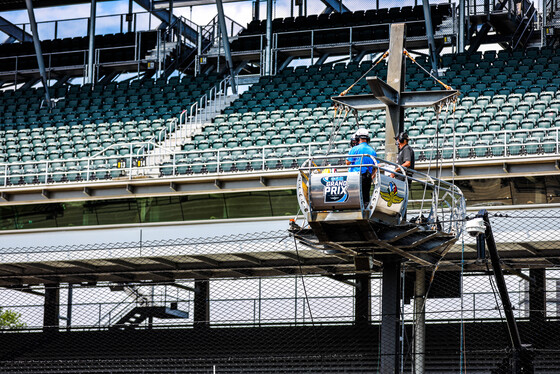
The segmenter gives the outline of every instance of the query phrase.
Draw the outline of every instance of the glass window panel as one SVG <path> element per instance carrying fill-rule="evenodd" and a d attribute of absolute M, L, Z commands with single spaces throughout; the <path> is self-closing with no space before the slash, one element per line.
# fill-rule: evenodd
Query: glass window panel
<path fill-rule="evenodd" d="M 200 195 L 184 196 L 185 200 L 181 202 L 184 220 L 188 221 L 191 220 L 218 219 L 222 219 L 227 218 L 223 194 L 208 194 L 204 195 Z"/>
<path fill-rule="evenodd" d="M 513 202 L 515 205 L 522 204 L 537 204 L 546 203 L 546 193 L 544 177 L 522 177 L 518 178 L 513 178 L 512 181 Z"/>
<path fill-rule="evenodd" d="M 225 199 L 227 210 L 227 218 L 239 218 L 272 216 L 272 211 L 268 192 L 264 192 L 256 192 L 238 193 L 225 195 Z"/>
<path fill-rule="evenodd" d="M 501 179 L 482 179 L 460 180 L 455 181 L 455 184 L 460 188 L 464 195 L 466 200 L 467 206 L 483 206 L 506 205 L 511 205 L 512 203 L 510 184 L 510 178 L 503 178 Z"/>

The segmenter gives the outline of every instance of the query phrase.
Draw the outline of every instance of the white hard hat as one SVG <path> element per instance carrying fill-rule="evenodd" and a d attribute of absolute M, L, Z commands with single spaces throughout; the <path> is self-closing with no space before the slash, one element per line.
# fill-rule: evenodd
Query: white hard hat
<path fill-rule="evenodd" d="M 370 138 L 369 133 L 366 128 L 360 128 L 356 131 L 355 136 L 357 138 Z"/>

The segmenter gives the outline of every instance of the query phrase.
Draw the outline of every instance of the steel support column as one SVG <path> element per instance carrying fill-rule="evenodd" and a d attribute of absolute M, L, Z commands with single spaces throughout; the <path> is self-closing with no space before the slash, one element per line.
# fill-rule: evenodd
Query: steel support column
<path fill-rule="evenodd" d="M 534 281 L 529 284 L 529 318 L 531 322 L 541 323 L 545 321 L 546 313 L 546 269 L 529 269 L 529 275 Z"/>
<path fill-rule="evenodd" d="M 416 272 L 414 306 L 415 311 L 414 316 L 415 321 L 414 326 L 414 373 L 419 374 L 423 374 L 425 371 L 425 307 L 424 309 L 425 301 L 425 268 L 416 269 Z"/>
<path fill-rule="evenodd" d="M 95 43 L 95 37 L 96 15 L 96 4 L 97 0 L 92 0 L 91 3 L 89 29 L 88 34 L 89 32 L 89 44 L 88 55 L 87 78 L 87 83 L 93 84 L 95 80 L 94 77 L 94 65 Z"/>
<path fill-rule="evenodd" d="M 389 374 L 393 374 L 400 373 L 400 347 L 399 343 L 400 309 L 400 297 L 401 279 L 400 275 L 401 259 L 397 257 L 384 259 L 382 275 L 383 279 L 382 290 L 382 317 L 380 345 L 381 356 L 380 373 Z"/>
<path fill-rule="evenodd" d="M 466 12 L 465 4 L 465 0 L 459 0 L 459 14 L 458 18 L 459 20 L 457 40 L 457 47 L 458 53 L 463 53 L 465 50 L 465 10 Z"/>
<path fill-rule="evenodd" d="M 45 284 L 44 308 L 43 323 L 43 332 L 55 332 L 59 330 L 59 323 L 60 301 L 60 288 L 58 283 L 51 284 Z"/>
<path fill-rule="evenodd" d="M 32 0 L 25 0 L 30 22 L 35 50 L 39 69 L 42 80 L 43 86 L 45 90 L 45 96 L 47 105 L 50 109 L 51 103 L 50 96 L 48 88 L 48 83 L 44 61 L 36 22 L 33 9 Z"/>
<path fill-rule="evenodd" d="M 370 323 L 371 309 L 370 295 L 371 293 L 371 283 L 369 274 L 361 274 L 357 276 L 356 280 L 355 295 L 355 324 L 361 326 L 365 326 Z"/>
<path fill-rule="evenodd" d="M 272 0 L 267 0 L 267 9 L 266 36 L 265 59 L 265 75 L 269 76 L 272 75 L 272 13 L 273 7 Z"/>
<path fill-rule="evenodd" d="M 438 76 L 437 69 L 437 52 L 435 44 L 431 14 L 429 0 L 422 0 L 423 5 L 423 9 L 425 20 L 425 24 L 428 42 L 430 56 L 432 69 L 435 76 Z"/>
<path fill-rule="evenodd" d="M 404 89 L 405 75 L 405 68 L 404 43 L 406 31 L 406 23 L 391 24 L 388 64 L 387 84 L 398 92 L 399 96 Z M 404 108 L 401 106 L 387 106 L 385 145 L 386 160 L 392 162 L 396 162 L 398 149 L 395 143 L 395 136 L 399 133 L 404 130 Z"/>
<path fill-rule="evenodd" d="M 222 0 L 216 0 L 216 2 L 218 13 L 218 19 L 224 50 L 225 55 L 226 59 L 226 63 L 228 66 L 229 71 L 232 78 L 232 89 L 234 94 L 237 94 L 237 86 L 235 78 L 233 68 L 234 70 L 233 64 L 230 47 L 227 28 L 226 24 L 225 19 Z"/>
<path fill-rule="evenodd" d="M 202 328 L 209 327 L 210 315 L 209 301 L 210 295 L 210 284 L 208 280 L 196 280 L 195 283 L 194 308 L 194 321 L 193 323 L 195 328 Z"/>

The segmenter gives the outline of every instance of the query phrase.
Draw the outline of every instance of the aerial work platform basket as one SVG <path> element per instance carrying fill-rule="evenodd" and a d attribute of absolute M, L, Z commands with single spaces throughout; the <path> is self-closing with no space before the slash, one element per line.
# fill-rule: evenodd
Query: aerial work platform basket
<path fill-rule="evenodd" d="M 372 164 L 360 164 L 360 167 L 373 167 L 371 195 L 367 202 L 362 199 L 362 179 L 360 173 L 349 171 L 350 166 L 345 164 L 346 158 L 339 156 L 309 158 L 299 170 L 297 189 L 298 202 L 307 224 L 294 231 L 297 238 L 305 244 L 321 249 L 342 251 L 352 255 L 371 254 L 381 258 L 388 254 L 396 254 L 423 265 L 434 264 L 450 249 L 461 233 L 465 216 L 465 200 L 459 188 L 450 183 L 410 169 L 406 170 L 398 165 L 379 158 Z M 409 189 L 412 184 L 413 188 L 412 199 Z"/>

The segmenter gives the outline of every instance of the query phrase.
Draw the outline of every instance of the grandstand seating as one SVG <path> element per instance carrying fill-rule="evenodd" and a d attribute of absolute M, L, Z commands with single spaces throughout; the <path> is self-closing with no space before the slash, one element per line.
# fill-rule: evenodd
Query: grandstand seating
<path fill-rule="evenodd" d="M 157 31 L 146 31 L 137 33 L 132 32 L 116 34 L 99 35 L 95 37 L 95 47 L 100 51 L 99 55 L 100 63 L 123 61 L 132 61 L 145 58 L 147 51 L 156 47 Z M 87 54 L 89 43 L 89 37 L 76 37 L 69 38 L 40 41 L 46 67 L 55 67 L 83 65 L 87 62 Z M 21 42 L 23 43 L 0 44 L 0 56 L 2 56 L 0 67 L 0 71 L 6 71 L 38 69 L 33 42 Z M 135 46 L 138 40 L 139 49 L 137 52 Z"/>
<path fill-rule="evenodd" d="M 422 6 L 406 6 L 401 8 L 385 8 L 374 10 L 349 12 L 342 14 L 336 12 L 325 14 L 273 19 L 272 24 L 273 32 L 278 33 L 277 44 L 279 48 L 303 46 L 311 44 L 311 33 L 302 31 L 309 30 L 316 30 L 313 35 L 313 44 L 319 44 L 345 43 L 350 41 L 350 34 L 349 27 L 353 27 L 352 42 L 359 42 L 368 40 L 389 39 L 389 24 L 396 22 L 409 22 L 407 37 L 425 36 L 425 26 Z M 232 42 L 232 51 L 258 50 L 262 48 L 260 35 L 266 34 L 266 20 L 253 20 L 239 35 L 240 37 Z M 450 4 L 431 5 L 432 24 L 435 30 L 442 22 L 445 17 L 451 15 L 451 8 Z"/>
<path fill-rule="evenodd" d="M 50 90 L 51 96 L 57 100 L 55 108 L 49 111 L 42 101 L 41 89 L 31 89 L 0 92 L 0 162 L 8 162 L 10 167 L 1 167 L 0 175 L 5 176 L 6 170 L 11 177 L 6 183 L 32 183 L 37 174 L 44 172 L 45 164 L 29 164 L 30 161 L 52 161 L 50 166 L 53 170 L 59 168 L 58 176 L 64 180 L 81 179 L 74 169 L 83 170 L 88 164 L 83 159 L 96 154 L 110 146 L 115 146 L 103 156 L 130 154 L 130 146 L 125 144 L 147 141 L 156 135 L 203 94 L 218 82 L 218 75 L 212 74 L 207 76 L 175 78 L 168 80 L 154 80 L 113 83 L 93 87 L 89 85 L 64 87 Z M 107 169 L 107 160 L 100 160 L 99 165 Z M 27 174 L 26 181 L 20 177 Z M 99 178 L 107 174 L 100 173 Z"/>
<path fill-rule="evenodd" d="M 432 107 L 406 110 L 405 128 L 413 138 L 419 160 L 430 160 L 440 157 L 449 159 L 453 157 L 453 139 L 456 145 L 456 156 L 461 159 L 556 152 L 557 114 L 560 107 L 559 84 L 551 73 L 558 65 L 560 58 L 551 50 L 536 51 L 529 48 L 525 54 L 513 53 L 484 54 L 443 56 L 447 69 L 444 80 L 464 90 L 458 106 L 437 116 Z M 190 171 L 186 165 L 195 162 L 198 166 L 192 172 L 205 172 L 204 163 L 211 157 L 232 157 L 234 162 L 240 161 L 244 167 L 233 169 L 262 168 L 263 155 L 268 159 L 265 167 L 294 167 L 310 154 L 321 155 L 327 148 L 331 130 L 336 122 L 330 97 L 338 94 L 347 88 L 371 68 L 371 62 L 359 64 L 355 63 L 289 68 L 274 77 L 263 77 L 202 131 L 182 147 L 188 153 L 167 164 L 162 174 L 180 173 Z M 349 134 L 359 125 L 368 128 L 373 135 L 373 143 L 382 157 L 384 138 L 384 110 L 360 113 L 357 121 L 352 114 L 342 123 L 335 152 L 346 153 Z M 536 65 L 541 65 L 546 73 L 534 78 L 531 84 L 527 83 L 528 74 L 521 76 L 512 75 L 505 79 L 515 82 L 515 88 L 510 88 L 497 81 L 503 74 L 492 65 L 496 61 L 507 61 L 508 66 L 517 66 L 522 62 L 531 69 Z M 441 89 L 439 85 L 417 66 L 407 61 L 407 85 L 410 90 L 424 90 Z M 370 93 L 367 83 L 362 79 L 349 94 Z M 387 69 L 381 63 L 368 74 L 384 77 Z M 489 82 L 485 86 L 462 84 L 468 77 L 473 82 Z M 440 153 L 434 152 L 436 135 L 441 146 L 447 146 Z M 428 66 L 425 58 L 418 58 L 419 65 Z M 269 147 L 269 150 L 257 150 L 258 147 Z"/>
<path fill-rule="evenodd" d="M 311 154 L 318 156 L 326 153 L 332 129 L 341 121 L 340 130 L 331 153 L 346 154 L 350 135 L 359 125 L 368 128 L 373 135 L 372 144 L 383 157 L 385 111 L 362 112 L 357 119 L 351 113 L 343 120 L 335 120 L 330 98 L 346 89 L 364 74 L 386 76 L 386 67 L 382 63 L 372 69 L 371 62 L 287 68 L 276 76 L 263 77 L 213 120 L 181 147 L 183 151 L 162 164 L 160 171 L 163 176 L 180 174 L 222 172 L 296 167 Z M 126 84 L 113 84 L 91 90 L 88 86 L 53 91 L 53 97 L 66 96 L 51 114 L 45 109 L 28 109 L 30 100 L 39 108 L 39 95 L 31 91 L 4 92 L 0 101 L 2 127 L 0 145 L 2 161 L 12 164 L 0 169 L 0 184 L 34 183 L 43 178 L 45 166 L 23 165 L 29 161 L 50 160 L 50 181 L 79 179 L 84 177 L 78 172 L 86 167 L 98 178 L 119 177 L 120 171 L 108 171 L 117 159 L 86 163 L 80 160 L 114 144 L 144 141 L 165 126 L 166 120 L 173 118 L 215 81 L 216 77 L 200 79 L 185 78 L 180 82 L 176 79 Z M 461 99 L 455 109 L 436 114 L 432 107 L 406 110 L 405 128 L 410 132 L 419 161 L 456 157 L 461 159 L 548 154 L 558 153 L 558 121 L 556 117 L 560 108 L 559 81 L 553 72 L 560 66 L 560 55 L 551 49 L 536 50 L 530 48 L 525 52 L 489 52 L 466 55 L 446 55 L 441 59 L 446 69 L 443 80 L 462 91 Z M 407 89 L 416 90 L 442 89 L 419 66 L 407 60 Z M 106 156 L 118 157 L 130 154 L 131 147 L 123 145 L 107 152 Z M 364 79 L 351 89 L 350 94 L 368 93 L 369 89 Z M 426 58 L 418 58 L 417 62 L 424 67 L 428 66 Z M 35 179 L 28 169 L 35 170 Z"/>

